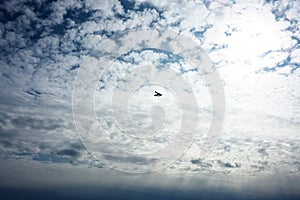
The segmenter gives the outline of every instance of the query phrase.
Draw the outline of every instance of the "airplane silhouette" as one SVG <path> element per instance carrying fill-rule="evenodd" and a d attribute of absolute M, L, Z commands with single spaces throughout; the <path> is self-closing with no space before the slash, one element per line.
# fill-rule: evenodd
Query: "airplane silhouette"
<path fill-rule="evenodd" d="M 153 95 L 159 97 L 162 96 L 162 94 L 156 91 L 155 90 L 155 95 Z"/>

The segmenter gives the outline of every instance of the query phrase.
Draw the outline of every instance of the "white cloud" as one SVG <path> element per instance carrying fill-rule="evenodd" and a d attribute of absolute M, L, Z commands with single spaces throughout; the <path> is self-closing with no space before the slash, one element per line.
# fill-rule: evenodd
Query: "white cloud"
<path fill-rule="evenodd" d="M 103 45 L 103 39 L 124 31 L 147 27 L 152 23 L 154 27 L 181 32 L 200 42 L 218 68 L 225 86 L 227 113 L 224 132 L 214 151 L 199 164 L 192 164 L 190 160 L 197 159 L 199 147 L 195 144 L 184 158 L 164 173 L 179 172 L 185 169 L 192 173 L 200 173 L 204 171 L 209 174 L 226 173 L 248 173 L 254 175 L 258 170 L 269 173 L 286 172 L 299 176 L 299 146 L 296 139 L 299 135 L 299 103 L 300 93 L 298 88 L 299 82 L 299 69 L 291 73 L 295 63 L 299 63 L 299 39 L 299 21 L 299 1 L 279 1 L 267 3 L 260 1 L 251 1 L 246 4 L 242 1 L 233 2 L 229 1 L 206 2 L 206 5 L 195 4 L 191 1 L 150 1 L 156 9 L 151 8 L 139 11 L 132 10 L 125 13 L 119 1 L 98 1 L 85 1 L 84 5 L 76 1 L 56 2 L 48 6 L 51 12 L 44 20 L 34 13 L 33 9 L 15 1 L 7 1 L 3 6 L 8 12 L 16 13 L 24 9 L 24 13 L 13 21 L 0 23 L 0 45 L 3 50 L 0 54 L 1 76 L 1 107 L 7 106 L 5 113 L 13 113 L 9 116 L 3 115 L 1 125 L 3 134 L 1 150 L 1 157 L 13 157 L 22 152 L 32 153 L 25 159 L 32 159 L 38 152 L 49 153 L 58 149 L 62 150 L 71 148 L 70 142 L 78 143 L 78 137 L 72 125 L 71 115 L 65 116 L 64 112 L 71 114 L 71 97 L 74 80 L 82 63 L 91 62 L 90 70 L 105 67 L 94 61 L 106 52 L 122 47 L 111 38 Z M 210 120 L 210 106 L 209 97 L 198 76 L 193 73 L 186 73 L 185 77 L 189 78 L 194 85 L 199 84 L 196 89 L 205 120 L 200 122 L 205 132 Z M 64 15 L 70 9 L 79 9 L 83 7 L 92 13 L 90 18 L 81 23 L 73 21 L 69 27 L 60 34 L 53 34 L 54 30 L 53 26 L 65 22 Z M 159 53 L 132 53 L 124 58 L 133 59 L 138 63 L 147 64 L 146 60 L 166 59 L 166 55 Z M 94 161 L 89 164 L 90 158 L 83 149 L 80 149 L 81 156 L 72 161 L 80 165 L 93 165 Z M 122 46 L 138 44 L 138 37 L 123 42 Z M 37 113 L 31 112 L 32 105 L 45 108 Z M 16 106 L 19 110 L 21 116 L 14 113 L 11 108 Z M 170 63 L 168 67 L 179 69 L 177 63 Z M 31 22 L 37 22 L 38 26 L 29 30 Z M 33 37 L 39 26 L 41 32 L 39 36 Z M 12 120 L 19 120 L 26 124 L 13 124 Z M 193 33 L 202 31 L 202 36 L 194 37 Z M 58 124 L 58 128 L 48 129 L 54 124 Z M 185 69 L 189 68 L 188 64 L 181 62 Z M 24 129 L 25 138 L 21 134 L 19 129 Z M 115 81 L 109 75 L 106 80 Z M 61 112 L 61 106 L 69 108 Z M 195 141 L 202 143 L 201 136 Z M 121 73 L 117 68 L 112 73 Z M 154 147 L 145 142 L 145 147 Z M 105 115 L 109 110 L 107 109 L 101 112 Z M 176 88 L 179 83 L 173 83 Z M 104 103 L 105 98 L 98 103 Z M 122 16 L 115 16 L 116 12 Z M 24 111 L 21 107 L 28 107 Z M 95 58 L 90 60 L 89 55 Z M 28 31 L 32 37 L 27 36 Z M 277 19 L 280 13 L 281 18 Z"/>

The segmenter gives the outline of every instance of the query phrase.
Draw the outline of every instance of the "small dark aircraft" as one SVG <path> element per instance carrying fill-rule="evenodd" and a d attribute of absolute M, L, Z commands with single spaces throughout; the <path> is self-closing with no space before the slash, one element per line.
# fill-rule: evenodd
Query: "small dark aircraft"
<path fill-rule="evenodd" d="M 155 92 L 154 96 L 155 96 L 159 97 L 163 95 L 162 94 L 156 91 Z"/>

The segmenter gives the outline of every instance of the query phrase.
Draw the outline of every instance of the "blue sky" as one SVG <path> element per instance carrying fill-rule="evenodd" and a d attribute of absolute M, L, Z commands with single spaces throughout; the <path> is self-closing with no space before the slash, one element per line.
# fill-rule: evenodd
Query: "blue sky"
<path fill-rule="evenodd" d="M 58 190 L 56 186 L 63 185 L 69 192 L 73 187 L 83 188 L 80 198 L 85 195 L 84 191 L 91 187 L 91 198 L 99 197 L 95 188 L 101 188 L 102 194 L 109 195 L 113 189 L 130 198 L 152 193 L 162 198 L 171 198 L 171 191 L 175 191 L 172 197 L 198 199 L 210 196 L 219 200 L 225 196 L 236 198 L 288 197 L 297 199 L 300 195 L 295 185 L 299 184 L 300 156 L 299 123 L 299 88 L 300 40 L 299 21 L 300 1 L 225 0 L 209 1 L 191 0 L 177 1 L 115 0 L 59 1 L 37 0 L 9 0 L 0 3 L 0 177 L 0 190 L 2 195 L 11 195 L 21 189 L 28 195 L 43 195 Z M 219 102 L 224 103 L 226 110 L 222 129 L 212 141 L 214 148 L 204 149 L 210 152 L 206 157 L 201 154 L 208 138 L 215 106 L 212 102 L 214 92 L 207 78 L 215 69 L 225 95 Z M 126 174 L 109 168 L 113 166 L 139 173 L 139 166 L 155 167 L 157 160 L 164 164 L 162 169 L 146 175 Z M 180 129 L 182 134 L 179 151 L 168 149 Z M 141 133 L 146 133 L 149 127 L 162 131 L 152 138 L 140 139 Z M 128 101 L 133 123 L 123 112 Z M 162 99 L 153 98 L 153 90 L 163 91 Z M 198 51 L 199 69 L 191 62 Z M 131 93 L 125 89 L 136 86 L 141 83 L 142 87 Z M 44 190 L 36 194 L 37 185 L 41 185 Z M 158 106 L 156 112 L 150 113 L 152 105 Z M 142 40 L 148 37 L 154 47 Z M 155 157 L 142 154 L 159 152 Z M 132 157 L 119 152 L 131 152 Z M 184 37 L 185 45 L 179 45 Z M 150 84 L 151 80 L 162 83 Z M 189 46 L 194 51 L 185 51 Z M 138 66 L 147 66 L 139 71 Z M 163 163 L 167 157 L 171 162 Z M 144 30 L 143 35 L 136 34 Z M 195 138 L 184 137 L 184 134 Z M 78 180 L 79 184 L 71 185 Z M 129 99 L 121 99 L 127 95 Z M 166 71 L 173 70 L 173 74 Z"/>

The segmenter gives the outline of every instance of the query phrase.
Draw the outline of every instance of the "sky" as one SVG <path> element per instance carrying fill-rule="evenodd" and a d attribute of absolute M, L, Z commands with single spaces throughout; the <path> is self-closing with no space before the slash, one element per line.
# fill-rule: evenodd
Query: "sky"
<path fill-rule="evenodd" d="M 215 0 L 135 0 L 65 0 L 61 1 L 41 0 L 3 0 L 0 4 L 0 199 L 54 199 L 284 199 L 300 199 L 300 193 L 297 187 L 300 183 L 300 77 L 300 1 L 294 0 Z M 154 90 L 163 93 L 161 97 L 154 97 Z"/>

